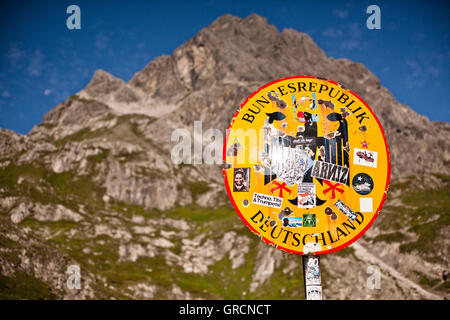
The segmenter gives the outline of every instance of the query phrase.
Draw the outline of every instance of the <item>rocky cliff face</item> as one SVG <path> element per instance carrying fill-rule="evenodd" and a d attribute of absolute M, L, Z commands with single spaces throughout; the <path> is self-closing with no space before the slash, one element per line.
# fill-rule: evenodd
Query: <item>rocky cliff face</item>
<path fill-rule="evenodd" d="M 448 298 L 448 286 L 439 282 L 440 273 L 448 264 L 449 232 L 448 201 L 450 127 L 448 123 L 431 122 L 396 100 L 363 65 L 347 60 L 329 58 L 308 35 L 290 29 L 280 32 L 261 16 L 253 15 L 243 19 L 225 14 L 174 51 L 172 55 L 159 57 L 150 63 L 127 83 L 101 70 L 97 71 L 87 87 L 48 112 L 41 123 L 23 136 L 7 130 L 0 130 L 0 261 L 2 297 L 42 298 L 267 298 L 294 299 L 303 297 L 300 257 L 281 252 L 262 243 L 250 233 L 230 207 L 223 185 L 222 171 L 218 165 L 175 165 L 171 160 L 171 133 L 178 128 L 193 130 L 193 121 L 202 120 L 203 129 L 216 128 L 225 131 L 235 111 L 248 95 L 267 82 L 290 75 L 308 74 L 334 80 L 353 90 L 370 105 L 384 127 L 391 154 L 393 182 L 384 212 L 369 231 L 355 245 L 323 258 L 324 297 L 337 299 Z M 366 287 L 368 265 L 379 265 L 382 276 L 381 290 L 371 290 Z M 81 266 L 81 289 L 70 290 L 65 284 L 68 277 L 65 270 L 71 265 Z"/>

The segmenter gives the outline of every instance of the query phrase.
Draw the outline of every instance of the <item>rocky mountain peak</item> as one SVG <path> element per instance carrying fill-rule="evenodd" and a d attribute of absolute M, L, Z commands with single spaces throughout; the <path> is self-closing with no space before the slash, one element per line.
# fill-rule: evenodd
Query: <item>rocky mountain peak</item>
<path fill-rule="evenodd" d="M 103 96 L 115 91 L 118 91 L 120 87 L 124 84 L 123 80 L 115 77 L 109 73 L 100 69 L 95 71 L 94 76 L 84 90 L 91 96 Z"/>
<path fill-rule="evenodd" d="M 275 73 L 279 77 L 293 74 L 285 60 L 307 60 L 313 63 L 325 58 L 325 54 L 308 35 L 289 29 L 284 30 L 281 34 L 276 27 L 267 23 L 266 18 L 253 14 L 244 19 L 228 15 L 220 17 L 210 25 L 202 29 L 198 34 L 175 50 L 171 56 L 164 56 L 156 59 L 135 75 L 130 82 L 133 85 L 141 88 L 145 91 L 161 97 L 168 98 L 168 94 L 161 90 L 169 85 L 175 93 L 180 91 L 184 93 L 199 89 L 212 82 L 253 81 L 263 82 L 273 78 Z M 156 83 L 161 84 L 157 89 Z M 277 61 L 280 57 L 283 61 Z"/>

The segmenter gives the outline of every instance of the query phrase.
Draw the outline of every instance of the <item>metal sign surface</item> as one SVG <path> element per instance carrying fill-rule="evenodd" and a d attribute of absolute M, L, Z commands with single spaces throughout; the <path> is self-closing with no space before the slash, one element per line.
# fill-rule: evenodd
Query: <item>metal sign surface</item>
<path fill-rule="evenodd" d="M 246 225 L 264 241 L 287 252 L 302 254 L 310 252 L 323 254 L 340 250 L 356 240 L 368 229 L 378 215 L 385 199 L 390 177 L 390 162 L 388 148 L 382 127 L 369 106 L 353 92 L 344 88 L 334 81 L 324 80 L 309 76 L 297 76 L 274 81 L 264 86 L 250 96 L 236 113 L 228 129 L 223 155 L 225 183 L 229 197 L 235 209 Z"/>

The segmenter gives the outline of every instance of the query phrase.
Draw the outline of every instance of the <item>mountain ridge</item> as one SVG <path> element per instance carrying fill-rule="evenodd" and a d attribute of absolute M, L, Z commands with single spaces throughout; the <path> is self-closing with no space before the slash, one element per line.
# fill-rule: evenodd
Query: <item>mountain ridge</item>
<path fill-rule="evenodd" d="M 0 129 L 0 215 L 2 222 L 12 227 L 1 230 L 0 239 L 7 244 L 0 252 L 1 274 L 14 279 L 14 269 L 20 270 L 55 289 L 55 297 L 96 298 L 292 298 L 303 298 L 299 257 L 286 254 L 260 243 L 241 222 L 229 204 L 224 188 L 221 168 L 217 165 L 174 165 L 171 160 L 171 135 L 174 129 L 184 128 L 192 132 L 194 121 L 202 120 L 203 129 L 216 128 L 224 132 L 238 107 L 254 91 L 269 81 L 298 74 L 309 74 L 336 81 L 356 92 L 372 109 L 383 125 L 391 152 L 392 182 L 385 208 L 373 227 L 357 242 L 363 249 L 350 247 L 323 259 L 325 296 L 332 298 L 426 298 L 403 280 L 386 281 L 393 274 L 387 269 L 382 294 L 365 288 L 365 271 L 368 261 L 384 260 L 409 279 L 441 297 L 449 294 L 444 287 L 435 291 L 436 276 L 448 263 L 449 225 L 445 213 L 449 206 L 445 191 L 450 173 L 450 123 L 430 121 L 399 102 L 380 83 L 377 77 L 361 64 L 345 59 L 329 58 L 308 35 L 289 29 L 280 31 L 261 16 L 251 15 L 244 19 L 225 14 L 168 55 L 156 58 L 127 82 L 98 69 L 86 87 L 49 111 L 26 136 Z M 87 276 L 80 292 L 72 292 L 52 279 L 52 273 L 64 279 L 64 266 L 75 263 L 81 265 Z M 32 251 L 45 262 L 59 266 L 44 272 L 22 253 L 17 260 L 12 258 L 27 245 L 21 233 L 28 233 L 39 239 L 42 249 Z M 49 257 L 46 250 L 59 252 L 71 263 Z M 379 258 L 362 260 L 366 251 Z M 238 276 L 241 281 L 240 285 L 230 285 Z M 441 245 L 438 250 L 429 251 L 437 242 Z M 427 196 L 434 200 L 427 204 Z M 43 288 L 36 284 L 39 293 Z"/>

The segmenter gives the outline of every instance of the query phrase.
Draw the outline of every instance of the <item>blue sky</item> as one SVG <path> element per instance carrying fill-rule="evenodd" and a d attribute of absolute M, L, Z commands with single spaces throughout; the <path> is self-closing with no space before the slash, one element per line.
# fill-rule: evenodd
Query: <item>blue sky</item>
<path fill-rule="evenodd" d="M 362 63 L 378 76 L 382 85 L 388 88 L 397 100 L 433 120 L 450 121 L 449 90 L 450 72 L 450 5 L 445 1 L 288 1 L 168 1 L 160 2 L 131 0 L 125 1 L 60 1 L 2 1 L 0 5 L 0 127 L 24 133 L 40 122 L 44 114 L 56 105 L 86 86 L 96 69 L 103 69 L 127 81 L 153 59 L 163 54 L 171 54 L 174 49 L 195 35 L 199 30 L 213 22 L 219 16 L 228 13 L 244 18 L 253 12 L 263 15 L 280 30 L 287 27 L 308 33 L 327 55 L 336 58 L 345 58 Z M 68 30 L 66 26 L 66 7 L 76 3 L 81 9 L 81 30 Z M 381 9 L 381 30 L 370 30 L 366 28 L 366 7 L 376 3 Z"/>

